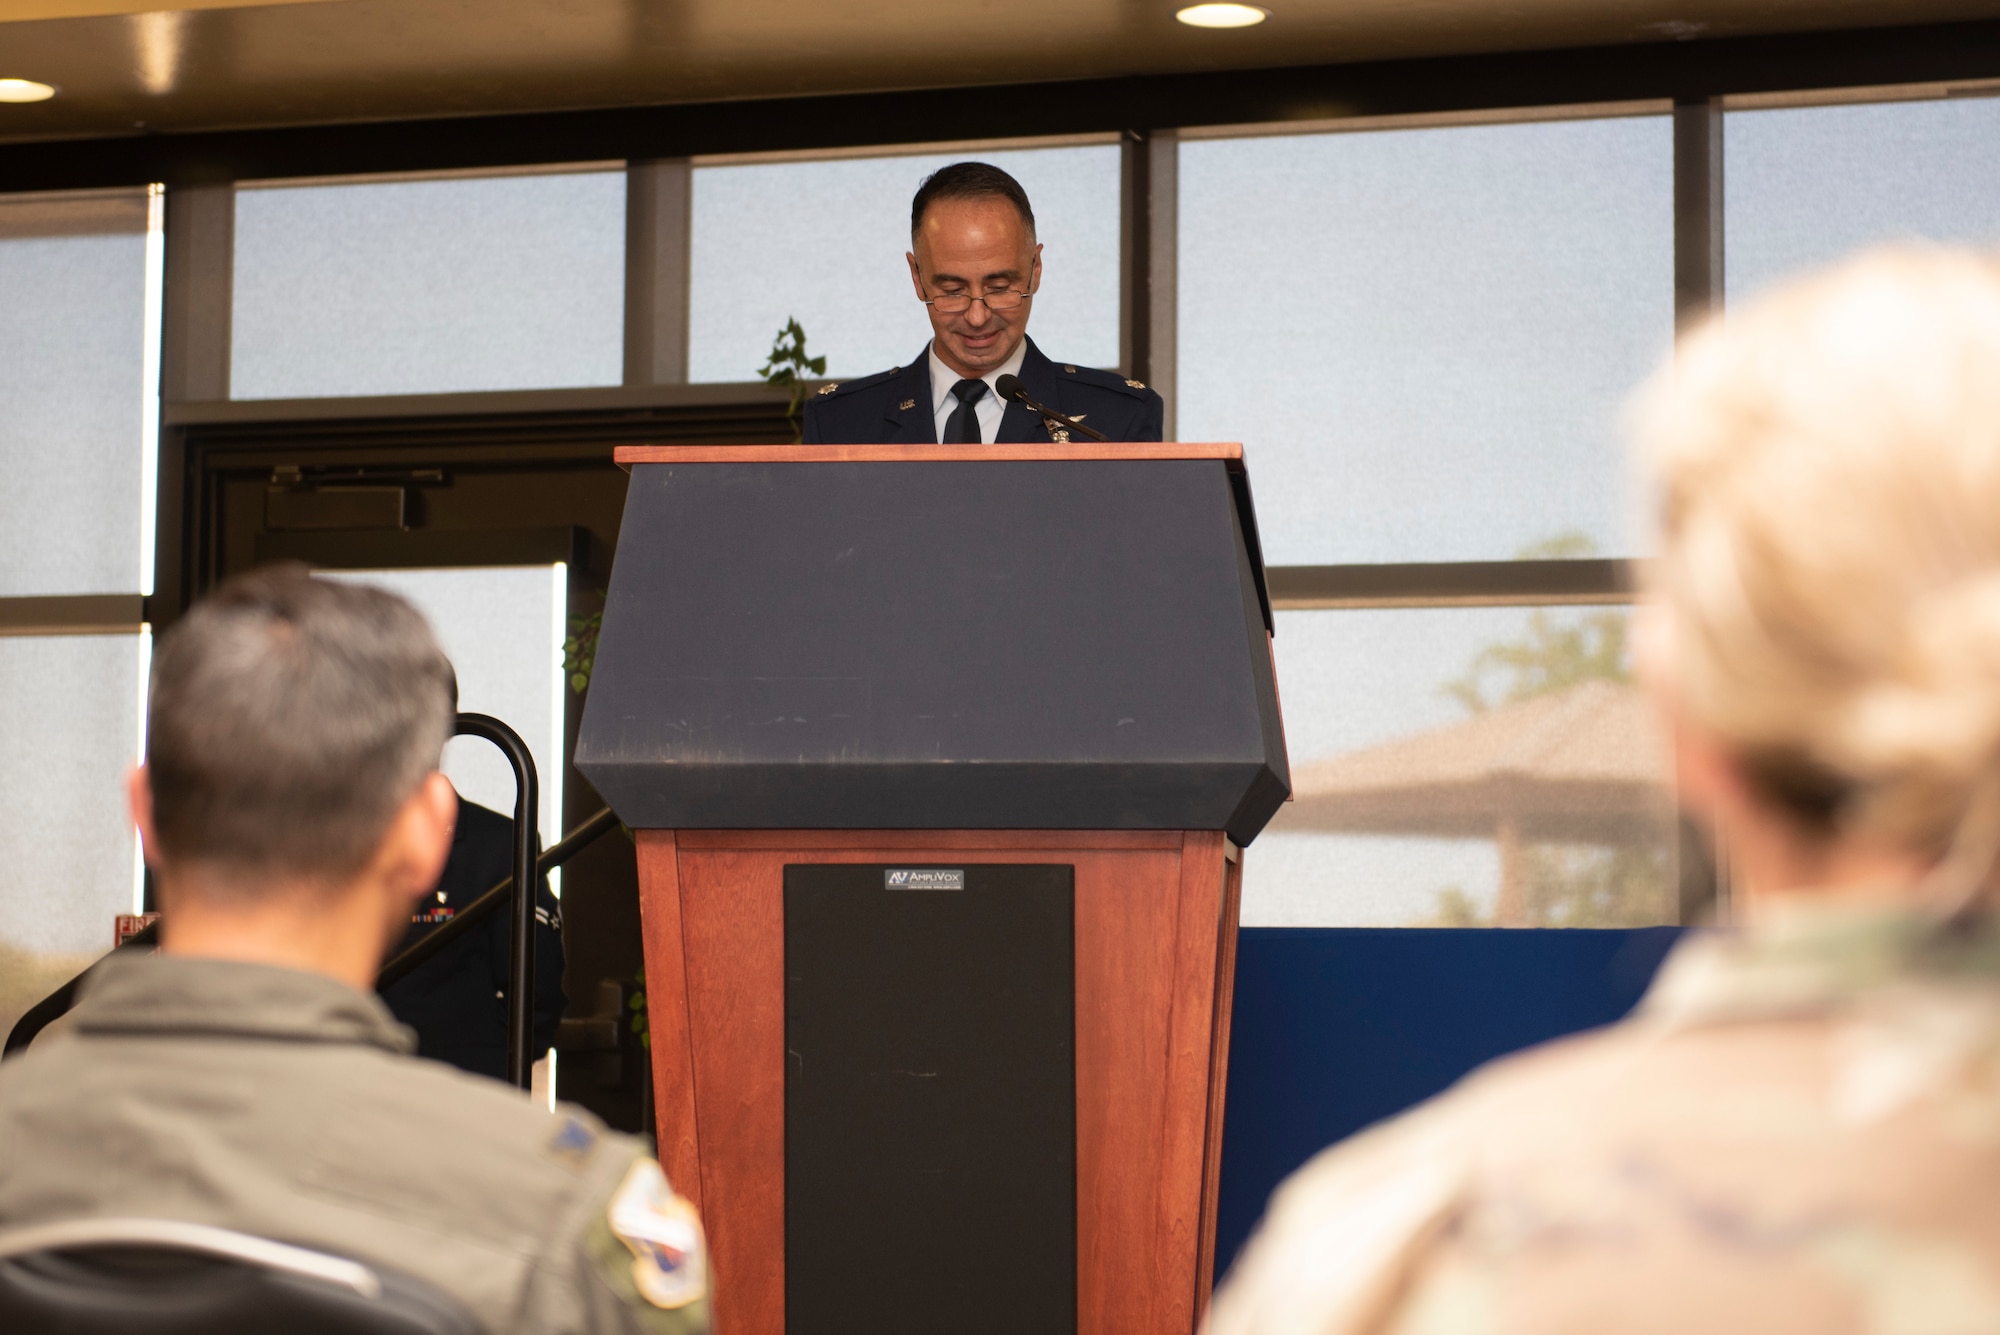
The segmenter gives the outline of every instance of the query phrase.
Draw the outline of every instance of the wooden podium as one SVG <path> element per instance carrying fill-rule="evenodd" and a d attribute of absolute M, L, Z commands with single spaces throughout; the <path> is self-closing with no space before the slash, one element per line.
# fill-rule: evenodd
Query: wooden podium
<path fill-rule="evenodd" d="M 1239 446 L 1150 445 L 627 447 L 617 453 L 633 474 L 576 763 L 637 835 L 659 1150 L 672 1181 L 700 1207 L 711 1236 L 720 1335 L 1080 1330 L 1095 1335 L 1190 1332 L 1208 1300 L 1241 854 L 1290 789 L 1270 652 L 1271 615 Z"/>

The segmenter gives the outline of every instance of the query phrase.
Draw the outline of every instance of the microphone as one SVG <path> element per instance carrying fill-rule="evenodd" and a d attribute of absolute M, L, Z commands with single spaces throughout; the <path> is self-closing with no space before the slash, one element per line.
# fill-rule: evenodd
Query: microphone
<path fill-rule="evenodd" d="M 1067 429 L 1099 442 L 1108 442 L 1108 437 L 1099 432 L 1038 403 L 1028 396 L 1025 388 L 1016 376 L 1010 374 L 1000 376 L 994 384 L 1000 398 L 1020 403 L 1031 411 Z"/>

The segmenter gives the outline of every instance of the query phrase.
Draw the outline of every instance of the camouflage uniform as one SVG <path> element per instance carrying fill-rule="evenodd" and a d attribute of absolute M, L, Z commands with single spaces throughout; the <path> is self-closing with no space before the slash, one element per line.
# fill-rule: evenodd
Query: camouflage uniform
<path fill-rule="evenodd" d="M 1818 911 L 1746 935 L 1692 940 L 1680 947 L 1632 1020 L 1495 1063 L 1429 1104 L 1321 1154 L 1280 1188 L 1258 1233 L 1215 1298 L 1208 1335 L 1345 1335 L 1349 1332 L 1845 1332 L 1921 1335 L 2000 1331 L 2000 935 L 1990 926 L 1948 932 L 1908 914 Z"/>
<path fill-rule="evenodd" d="M 669 1191 L 657 1165 L 634 1139 L 610 1133 L 583 1111 L 537 1107 L 518 1090 L 409 1056 L 415 1041 L 377 998 L 316 974 L 250 963 L 145 956 L 109 958 L 90 976 L 78 1007 L 23 1055 L 0 1065 L 0 1227 L 96 1216 L 143 1216 L 217 1225 L 400 1269 L 453 1294 L 493 1332 L 657 1332 L 692 1335 L 707 1328 L 705 1248 L 692 1209 Z"/>

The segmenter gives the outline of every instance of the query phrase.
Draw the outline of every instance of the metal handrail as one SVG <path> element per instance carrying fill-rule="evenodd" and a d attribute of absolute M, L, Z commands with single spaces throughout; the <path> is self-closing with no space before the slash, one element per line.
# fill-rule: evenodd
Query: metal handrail
<path fill-rule="evenodd" d="M 520 735 L 499 719 L 484 714 L 459 713 L 453 735 L 473 735 L 489 741 L 503 752 L 514 772 L 517 789 L 513 825 L 514 909 L 510 961 L 508 1072 L 510 1082 L 525 1090 L 531 1086 L 534 985 L 535 869 L 537 836 L 538 780 L 532 756 Z"/>
<path fill-rule="evenodd" d="M 449 919 L 385 962 L 378 975 L 377 988 L 387 987 L 401 980 L 464 935 L 497 908 L 510 901 L 515 880 L 510 874 L 458 911 Z M 537 878 L 564 863 L 618 823 L 615 813 L 606 806 L 570 831 L 559 843 L 542 853 L 536 861 Z"/>

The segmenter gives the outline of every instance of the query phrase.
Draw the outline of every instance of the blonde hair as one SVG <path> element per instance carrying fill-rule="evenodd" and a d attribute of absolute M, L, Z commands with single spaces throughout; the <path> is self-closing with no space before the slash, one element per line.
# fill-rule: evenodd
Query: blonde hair
<path fill-rule="evenodd" d="M 1943 858 L 1977 811 L 1994 804 L 2000 765 L 2000 261 L 1964 250 L 1909 245 L 1876 250 L 1753 300 L 1695 334 L 1635 401 L 1635 440 L 1658 488 L 1662 547 L 1649 581 L 1670 615 L 1680 708 L 1734 753 L 1754 781 L 1809 822 Z"/>

